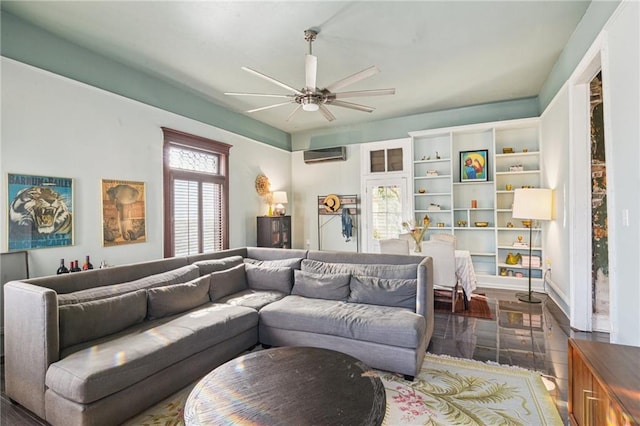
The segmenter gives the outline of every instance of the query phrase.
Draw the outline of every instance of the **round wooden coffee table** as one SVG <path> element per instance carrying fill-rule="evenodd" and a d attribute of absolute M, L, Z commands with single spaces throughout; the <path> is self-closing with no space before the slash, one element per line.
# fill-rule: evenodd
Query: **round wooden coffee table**
<path fill-rule="evenodd" d="M 203 378 L 191 392 L 185 404 L 184 415 L 186 425 L 260 424 L 264 425 L 380 425 L 384 417 L 386 405 L 384 387 L 381 381 L 369 367 L 357 359 L 342 353 L 326 349 L 306 347 L 282 347 L 253 352 L 239 357 L 220 366 Z"/>

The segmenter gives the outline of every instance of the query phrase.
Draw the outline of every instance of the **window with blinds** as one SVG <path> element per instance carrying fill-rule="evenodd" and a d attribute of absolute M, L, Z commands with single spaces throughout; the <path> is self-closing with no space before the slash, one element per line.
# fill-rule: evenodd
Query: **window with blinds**
<path fill-rule="evenodd" d="M 165 166 L 165 257 L 182 256 L 222 250 L 228 247 L 228 183 L 227 179 L 228 167 L 229 145 L 163 128 L 165 136 L 164 162 Z"/>

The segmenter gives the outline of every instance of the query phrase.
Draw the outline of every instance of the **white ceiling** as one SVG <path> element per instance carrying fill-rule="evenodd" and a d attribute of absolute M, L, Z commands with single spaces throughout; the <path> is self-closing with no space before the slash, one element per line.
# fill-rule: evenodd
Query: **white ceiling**
<path fill-rule="evenodd" d="M 304 56 L 308 51 L 303 30 L 314 27 L 320 30 L 312 51 L 318 58 L 318 86 L 322 87 L 375 64 L 382 71 L 343 90 L 359 90 L 396 87 L 396 95 L 360 98 L 353 101 L 376 108 L 372 114 L 332 106 L 328 107 L 337 118 L 329 124 L 319 112 L 300 112 L 289 122 L 285 121 L 294 104 L 249 114 L 253 118 L 290 133 L 301 131 L 375 120 L 537 95 L 563 48 L 589 5 L 589 1 L 467 1 L 368 1 L 350 2 L 316 1 L 293 2 L 287 1 L 178 1 L 112 2 L 106 1 L 1 1 L 3 9 L 72 42 L 199 93 L 216 103 L 237 112 L 281 102 L 281 99 L 224 96 L 224 92 L 288 93 L 283 89 L 241 70 L 241 66 L 248 66 L 297 88 L 304 87 Z"/>

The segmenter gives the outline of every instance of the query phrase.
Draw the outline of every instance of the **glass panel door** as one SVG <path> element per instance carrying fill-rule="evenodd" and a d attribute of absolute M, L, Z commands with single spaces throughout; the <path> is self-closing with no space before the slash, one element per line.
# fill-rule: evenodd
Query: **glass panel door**
<path fill-rule="evenodd" d="M 378 239 L 397 238 L 402 231 L 402 221 L 411 216 L 410 207 L 407 202 L 407 179 L 403 178 L 396 178 L 398 179 L 368 180 L 366 188 L 366 206 L 365 210 L 367 217 L 367 231 L 365 245 L 367 252 L 379 252 L 379 248 Z"/>

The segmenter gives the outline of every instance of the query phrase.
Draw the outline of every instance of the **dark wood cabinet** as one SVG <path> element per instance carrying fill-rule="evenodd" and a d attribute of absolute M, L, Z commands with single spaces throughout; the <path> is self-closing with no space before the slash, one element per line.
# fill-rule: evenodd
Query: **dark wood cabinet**
<path fill-rule="evenodd" d="M 592 341 L 569 339 L 568 355 L 569 371 L 568 408 L 571 425 L 640 425 L 640 360 L 640 348 Z"/>
<path fill-rule="evenodd" d="M 259 216 L 257 219 L 257 246 L 260 247 L 285 248 L 291 248 L 291 216 Z"/>

